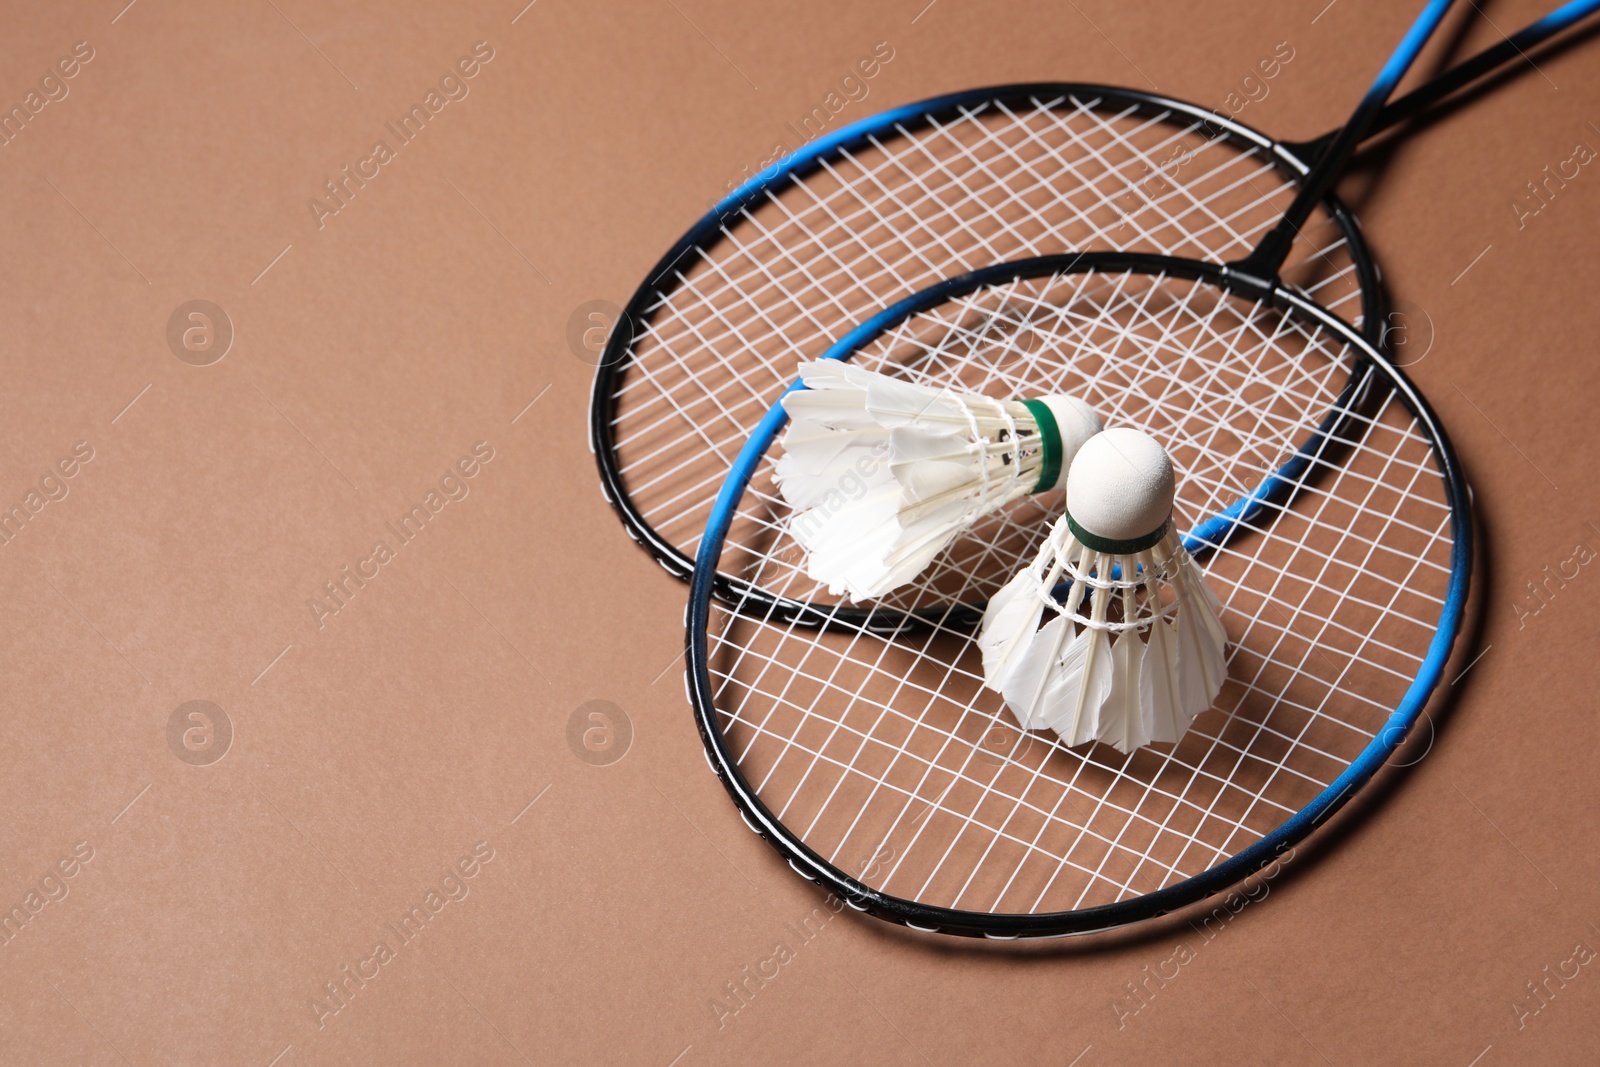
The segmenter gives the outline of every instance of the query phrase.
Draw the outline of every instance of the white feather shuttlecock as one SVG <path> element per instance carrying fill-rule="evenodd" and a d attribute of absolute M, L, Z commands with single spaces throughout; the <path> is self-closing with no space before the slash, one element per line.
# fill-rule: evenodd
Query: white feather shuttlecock
<path fill-rule="evenodd" d="M 1078 448 L 1101 429 L 1099 417 L 1085 402 L 1066 396 L 1005 400 L 918 385 L 832 359 L 803 363 L 799 369 L 805 389 L 790 392 L 782 402 L 791 420 L 775 470 L 776 485 L 795 512 L 789 530 L 807 553 L 807 575 L 856 601 L 879 597 L 915 579 L 938 554 L 976 521 L 1029 494 L 1059 488 Z"/>
<path fill-rule="evenodd" d="M 1067 479 L 1067 512 L 1053 525 L 1035 561 L 1018 574 L 989 601 L 979 638 L 986 685 L 1002 694 L 1024 730 L 1051 729 L 1069 746 L 1103 740 L 1125 754 L 1152 742 L 1178 742 L 1198 714 L 1210 708 L 1225 681 L 1225 632 L 1218 617 L 1219 604 L 1173 528 L 1174 476 L 1169 456 L 1152 438 L 1136 430 L 1120 428 L 1098 434 L 1079 449 Z"/>

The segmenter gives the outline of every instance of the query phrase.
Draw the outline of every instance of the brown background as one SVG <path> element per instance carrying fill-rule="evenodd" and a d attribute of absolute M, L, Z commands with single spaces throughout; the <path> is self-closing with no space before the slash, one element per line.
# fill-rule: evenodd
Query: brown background
<path fill-rule="evenodd" d="M 1595 567 L 1586 567 L 1535 615 L 1525 585 L 1600 537 L 1594 433 L 1600 170 L 1591 164 L 1521 229 L 1510 202 L 1540 170 L 1600 141 L 1600 40 L 1555 55 L 1393 153 L 1380 189 L 1359 173 L 1345 184 L 1395 292 L 1436 341 L 1412 372 L 1451 428 L 1475 487 L 1484 531 L 1482 651 L 1421 762 L 1321 835 L 1212 941 L 1180 921 L 1092 941 L 1008 948 L 925 938 L 848 914 L 834 919 L 738 1011 L 719 1020 L 711 1005 L 821 901 L 745 829 L 705 765 L 678 679 L 683 589 L 629 542 L 599 494 L 583 431 L 591 367 L 567 346 L 568 317 L 587 300 L 623 301 L 654 260 L 723 187 L 880 40 L 897 53 L 848 118 L 955 88 L 1022 80 L 1089 80 L 1148 87 L 1215 107 L 1280 40 L 1297 56 L 1241 118 L 1279 136 L 1309 136 L 1339 122 L 1403 27 L 1412 7 L 1362 0 L 1136 5 L 833 0 L 785 7 L 703 0 L 596 5 L 557 0 L 331 6 L 298 0 L 8 3 L 0 33 L 0 100 L 9 108 L 80 40 L 95 56 L 1 153 L 0 502 L 12 507 L 80 440 L 95 456 L 0 554 L 3 765 L 0 769 L 0 910 L 10 911 L 77 847 L 93 854 L 0 950 L 0 1061 L 25 1064 L 590 1063 L 1301 1063 L 1562 1064 L 1600 1059 L 1600 966 L 1586 967 L 1519 1030 L 1515 1005 L 1581 942 L 1597 947 Z M 306 203 L 479 40 L 495 56 L 427 129 L 319 229 Z M 481 440 L 495 456 L 429 527 L 320 628 L 306 604 Z M 168 349 L 168 316 L 196 297 L 219 303 L 237 332 L 225 359 L 195 368 Z M 178 759 L 167 724 L 186 700 L 214 701 L 232 724 L 231 748 L 207 766 Z M 575 708 L 598 698 L 633 735 L 621 761 L 594 766 L 566 740 Z M 387 929 L 481 841 L 494 855 L 411 943 Z M 1464 49 L 1542 14 L 1539 2 L 1499 0 L 1465 12 Z M 336 1013 L 324 989 L 383 940 L 394 954 Z M 1183 947 L 1191 958 L 1135 1015 L 1126 988 Z"/>

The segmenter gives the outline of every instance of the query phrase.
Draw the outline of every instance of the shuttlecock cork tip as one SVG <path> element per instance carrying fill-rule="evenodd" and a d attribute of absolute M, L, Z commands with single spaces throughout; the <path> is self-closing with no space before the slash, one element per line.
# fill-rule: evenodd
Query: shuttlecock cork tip
<path fill-rule="evenodd" d="M 1067 512 L 1074 534 L 1090 548 L 1110 552 L 1136 552 L 1152 546 L 1164 530 L 1173 510 L 1175 480 L 1171 461 L 1165 450 L 1150 436 L 1132 428 L 1113 428 L 1092 436 L 1081 446 L 1072 462 L 1067 480 Z"/>
<path fill-rule="evenodd" d="M 1080 448 L 1103 429 L 1100 417 L 1088 404 L 1078 398 L 1066 395 L 1051 395 L 1038 398 L 1037 403 L 1049 412 L 1050 420 L 1040 419 L 1040 433 L 1054 435 L 1054 441 L 1046 441 L 1046 466 L 1033 492 L 1062 488 L 1067 479 L 1070 466 Z"/>

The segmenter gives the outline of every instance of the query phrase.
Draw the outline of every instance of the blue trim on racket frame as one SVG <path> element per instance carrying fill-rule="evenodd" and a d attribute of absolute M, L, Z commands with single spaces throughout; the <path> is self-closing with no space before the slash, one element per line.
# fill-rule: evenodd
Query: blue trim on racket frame
<path fill-rule="evenodd" d="M 1379 104 L 1389 96 L 1425 46 L 1452 4 L 1453 0 L 1429 0 L 1383 67 L 1363 99 L 1363 105 Z"/>

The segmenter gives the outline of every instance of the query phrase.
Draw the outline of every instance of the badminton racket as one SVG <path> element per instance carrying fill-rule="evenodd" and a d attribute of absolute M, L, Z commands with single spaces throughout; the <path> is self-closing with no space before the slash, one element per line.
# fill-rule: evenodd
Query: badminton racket
<path fill-rule="evenodd" d="M 591 439 L 605 492 L 628 530 L 671 574 L 687 578 L 712 499 L 749 427 L 793 378 L 799 361 L 815 358 L 851 325 L 912 293 L 972 269 L 1021 256 L 1089 250 L 1143 250 L 1221 262 L 1244 254 L 1276 220 L 1330 135 L 1300 144 L 1280 143 L 1198 106 L 1144 93 L 1095 86 L 1035 85 L 963 93 L 897 109 L 817 141 L 720 203 L 662 258 L 621 315 L 597 372 L 591 399 Z M 1303 226 L 1284 278 L 1377 338 L 1383 322 L 1376 271 L 1352 216 L 1328 196 Z M 1049 395 L 1056 364 L 1041 357 L 1056 338 L 1010 309 L 999 291 L 972 302 L 948 347 L 971 347 L 989 373 L 951 382 L 1004 397 Z M 1374 121 L 1373 132 L 1391 128 L 1591 14 L 1600 3 L 1586 0 L 1564 6 L 1388 106 Z M 1297 375 L 1299 395 L 1273 394 L 1303 413 L 1329 413 L 1352 384 L 1347 368 L 1276 368 L 1277 375 Z M 790 514 L 780 499 L 757 486 L 744 505 L 747 521 L 732 536 L 771 539 Z M 1012 517 L 1030 528 L 1049 517 L 1059 500 L 1041 499 L 1020 505 Z M 881 366 L 863 352 L 863 365 L 934 383 L 940 365 Z M 740 600 L 748 576 L 729 570 L 718 595 Z"/>
<path fill-rule="evenodd" d="M 873 615 L 901 610 L 879 605 L 858 619 L 807 589 L 778 546 L 729 539 L 743 499 L 772 474 L 768 451 L 786 416 L 773 405 L 733 462 L 702 538 L 689 596 L 687 687 L 711 765 L 744 817 L 798 872 L 862 911 L 919 929 L 995 938 L 1073 934 L 1122 926 L 1179 909 L 1240 880 L 1292 847 L 1354 796 L 1399 744 L 1441 679 L 1462 619 L 1472 558 L 1467 490 L 1446 434 L 1419 393 L 1367 337 L 1279 277 L 1273 263 L 1449 4 L 1431 2 L 1278 224 L 1240 267 L 1150 253 L 1098 252 L 1035 259 L 1006 283 L 1011 300 L 1036 300 L 1072 326 L 1075 362 L 1052 373 L 1095 377 L 1106 422 L 1146 429 L 1168 446 L 1179 472 L 1177 516 L 1194 524 L 1186 539 L 1222 603 L 1229 676 L 1217 701 L 1176 745 L 1150 745 L 1124 756 L 1103 744 L 1073 748 L 1017 729 L 998 694 L 985 689 L 975 629 L 944 618 L 889 639 L 876 631 Z M 1344 394 L 1326 431 L 1305 448 L 1299 420 L 1263 419 L 1248 370 L 1270 353 L 1287 364 L 1351 367 L 1361 386 Z M 901 302 L 839 341 L 893 359 L 902 345 L 921 352 L 923 304 Z M 971 564 L 967 587 L 911 586 L 909 610 L 980 599 L 982 583 L 1014 572 L 1021 556 L 1002 550 Z M 1188 402 L 1187 389 L 1213 428 L 1185 435 L 1152 414 Z M 741 601 L 724 607 L 713 598 L 719 568 L 751 574 Z M 1294 477 L 1238 507 L 1242 493 L 1299 456 Z M 978 270 L 937 295 L 946 305 L 997 280 Z M 1237 445 L 1204 454 L 1205 433 L 1234 435 Z"/>

